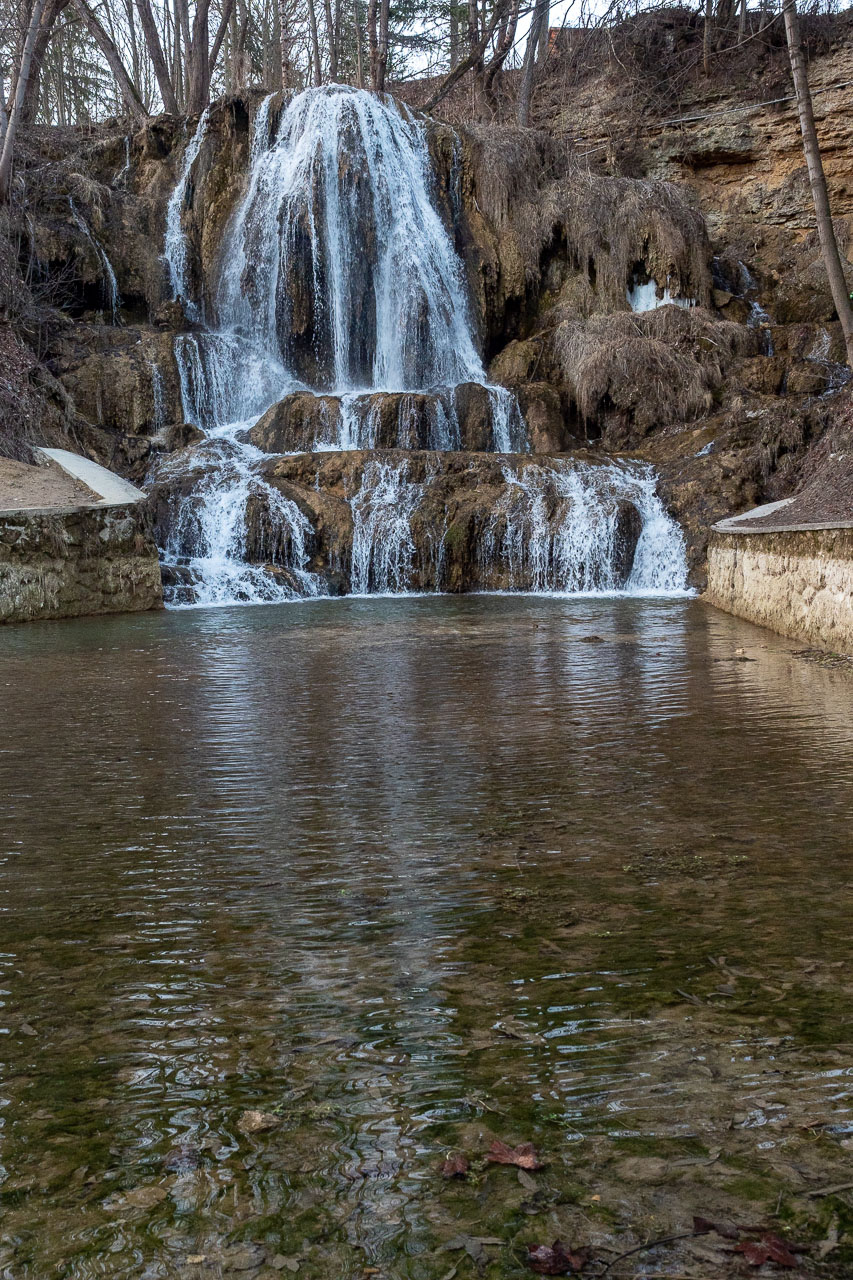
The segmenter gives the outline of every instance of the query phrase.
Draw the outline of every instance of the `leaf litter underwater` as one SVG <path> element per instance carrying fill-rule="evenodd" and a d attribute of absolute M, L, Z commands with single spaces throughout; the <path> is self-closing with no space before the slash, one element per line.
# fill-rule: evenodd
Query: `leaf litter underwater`
<path fill-rule="evenodd" d="M 786 642 L 689 601 L 478 598 L 335 601 L 10 628 L 0 636 L 0 688 L 3 692 L 2 1106 L 0 1275 L 16 1280 L 52 1277 L 382 1277 L 411 1280 L 562 1274 L 589 1276 L 849 1275 L 853 1262 L 853 1137 L 848 853 L 853 772 L 853 687 L 848 671 L 804 662 Z"/>

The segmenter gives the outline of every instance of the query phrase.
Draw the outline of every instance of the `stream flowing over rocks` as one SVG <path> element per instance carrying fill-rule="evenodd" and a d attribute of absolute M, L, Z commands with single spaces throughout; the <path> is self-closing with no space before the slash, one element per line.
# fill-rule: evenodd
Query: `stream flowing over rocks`
<path fill-rule="evenodd" d="M 255 109 L 244 189 L 226 222 L 210 273 L 194 273 L 182 219 L 208 125 L 207 112 L 189 139 L 167 212 L 164 255 L 173 294 L 188 323 L 173 339 L 188 446 L 161 459 L 150 476 L 167 596 L 173 604 L 269 602 L 329 594 L 480 590 L 673 593 L 687 586 L 683 538 L 655 494 L 655 475 L 649 466 L 576 454 L 554 456 L 547 431 L 531 431 L 515 391 L 490 382 L 478 350 L 463 264 L 435 196 L 436 182 L 425 125 L 391 100 L 335 85 L 300 93 L 279 108 L 271 95 Z"/>

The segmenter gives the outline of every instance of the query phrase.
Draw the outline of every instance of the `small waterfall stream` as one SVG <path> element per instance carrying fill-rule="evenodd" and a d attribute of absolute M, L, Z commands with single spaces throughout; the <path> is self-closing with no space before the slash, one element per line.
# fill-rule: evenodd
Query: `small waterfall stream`
<path fill-rule="evenodd" d="M 513 392 L 489 384 L 474 338 L 461 262 L 434 199 L 429 147 L 423 125 L 391 100 L 335 85 L 298 94 L 274 117 L 272 96 L 255 113 L 246 188 L 225 232 L 217 278 L 197 287 L 181 216 L 192 195 L 193 169 L 208 132 L 206 111 L 188 145 L 168 208 L 164 255 L 172 290 L 196 330 L 177 336 L 175 346 L 185 419 L 205 432 L 202 443 L 165 463 L 157 480 L 172 482 L 163 560 L 176 583 L 173 600 L 212 603 L 273 601 L 323 593 L 328 583 L 316 564 L 312 519 L 269 479 L 270 456 L 248 438 L 266 410 L 277 414 L 299 396 L 313 416 L 308 442 L 276 444 L 280 454 L 418 447 L 441 451 L 463 448 L 458 396 L 468 386 L 481 398 L 479 449 L 510 455 L 529 451 L 526 425 Z M 652 512 L 654 484 L 627 468 L 609 468 L 607 482 L 545 460 L 517 475 L 507 460 L 503 488 L 488 528 L 479 532 L 478 555 L 509 564 L 512 588 L 541 590 L 610 590 L 621 584 L 608 527 L 614 489 L 660 531 L 667 519 L 662 510 Z M 347 588 L 355 593 L 407 591 L 416 554 L 412 523 L 432 480 L 411 478 L 407 458 L 366 460 L 348 494 L 352 540 Z M 640 555 L 642 536 L 636 554 L 646 565 L 636 582 L 659 589 L 684 587 L 683 575 L 670 571 L 671 549 Z M 441 586 L 442 530 L 428 531 L 435 589 Z"/>
<path fill-rule="evenodd" d="M 95 237 L 88 224 L 76 207 L 70 195 L 68 201 L 72 219 L 91 246 L 94 253 L 101 265 L 103 274 L 103 287 L 105 300 L 108 304 L 112 326 L 120 324 L 118 314 L 121 303 L 116 276 L 111 262 L 101 242 Z"/>

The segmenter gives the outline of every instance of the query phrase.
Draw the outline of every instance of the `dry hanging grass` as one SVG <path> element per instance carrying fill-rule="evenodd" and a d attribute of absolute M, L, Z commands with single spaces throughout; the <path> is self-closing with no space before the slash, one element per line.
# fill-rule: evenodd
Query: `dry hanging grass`
<path fill-rule="evenodd" d="M 469 126 L 464 132 L 469 179 L 477 207 L 500 235 L 513 234 L 531 284 L 539 277 L 544 252 L 561 255 L 580 280 L 566 279 L 568 295 L 582 315 L 622 308 L 634 270 L 639 267 L 671 291 L 704 304 L 710 299 L 709 246 L 703 215 L 689 204 L 682 190 L 667 182 L 598 175 L 583 167 L 555 140 L 538 131 L 501 127 Z"/>
<path fill-rule="evenodd" d="M 693 420 L 709 412 L 731 361 L 747 352 L 754 336 L 741 325 L 716 321 L 711 314 L 700 308 L 688 310 L 671 305 L 641 314 L 626 312 L 595 316 L 585 321 L 569 318 L 557 327 L 552 340 L 555 355 L 582 419 L 593 423 L 611 409 L 625 416 L 642 435 L 656 426 Z"/>

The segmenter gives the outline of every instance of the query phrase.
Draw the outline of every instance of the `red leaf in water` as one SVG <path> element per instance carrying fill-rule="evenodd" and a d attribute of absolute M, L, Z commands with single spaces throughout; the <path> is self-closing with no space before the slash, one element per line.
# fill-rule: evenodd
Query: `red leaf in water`
<path fill-rule="evenodd" d="M 445 1178 L 461 1177 L 465 1177 L 469 1169 L 469 1161 L 463 1154 L 453 1154 L 445 1160 L 441 1170 L 442 1174 Z"/>
<path fill-rule="evenodd" d="M 770 1254 L 768 1247 L 764 1244 L 752 1241 L 747 1241 L 736 1246 L 735 1251 L 743 1254 L 751 1266 L 762 1266 L 765 1262 L 769 1260 Z"/>
<path fill-rule="evenodd" d="M 500 1140 L 494 1141 L 487 1154 L 487 1160 L 497 1163 L 511 1165 L 528 1170 L 536 1170 L 543 1167 L 532 1144 L 528 1142 L 519 1144 L 516 1148 L 512 1148 Z"/>
<path fill-rule="evenodd" d="M 773 1233 L 767 1232 L 761 1238 L 768 1251 L 768 1259 L 778 1266 L 792 1268 L 798 1265 L 796 1258 L 784 1241 Z"/>
<path fill-rule="evenodd" d="M 538 1274 L 555 1276 L 568 1275 L 581 1270 L 589 1259 L 589 1252 L 586 1248 L 574 1251 L 569 1250 L 559 1241 L 555 1241 L 553 1246 L 528 1246 L 528 1267 Z"/>
<path fill-rule="evenodd" d="M 783 1240 L 771 1232 L 764 1232 L 761 1241 L 746 1241 L 736 1246 L 735 1251 L 743 1254 L 751 1266 L 760 1266 L 767 1262 L 771 1262 L 779 1267 L 794 1268 L 798 1265 L 797 1259 Z"/>

